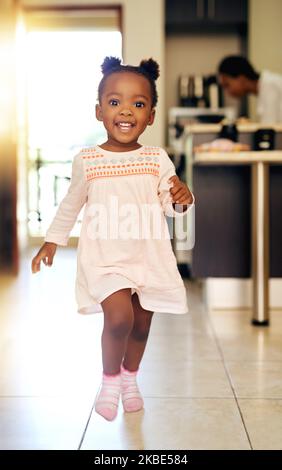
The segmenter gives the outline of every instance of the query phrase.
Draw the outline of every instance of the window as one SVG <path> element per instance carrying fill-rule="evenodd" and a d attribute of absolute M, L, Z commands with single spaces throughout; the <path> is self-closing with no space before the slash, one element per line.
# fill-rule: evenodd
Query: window
<path fill-rule="evenodd" d="M 72 158 L 81 147 L 101 143 L 106 137 L 104 127 L 95 117 L 95 105 L 97 101 L 97 87 L 102 76 L 100 67 L 105 55 L 122 56 L 122 39 L 117 11 L 113 10 L 88 12 L 90 11 L 72 11 L 66 12 L 35 12 L 27 14 L 26 48 L 27 106 L 28 187 L 28 230 L 30 236 L 43 236 L 56 211 L 58 204 L 66 193 L 70 181 Z M 72 234 L 78 235 L 80 219 L 79 218 Z"/>

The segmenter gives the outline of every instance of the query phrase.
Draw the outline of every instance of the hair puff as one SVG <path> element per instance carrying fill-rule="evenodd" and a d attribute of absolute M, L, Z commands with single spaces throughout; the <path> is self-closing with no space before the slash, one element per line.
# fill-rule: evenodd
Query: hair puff
<path fill-rule="evenodd" d="M 145 71 L 153 80 L 157 80 L 160 74 L 159 69 L 159 64 L 153 59 L 151 58 L 147 60 L 142 60 L 139 67 Z"/>
<path fill-rule="evenodd" d="M 106 56 L 101 66 L 101 69 L 104 76 L 113 70 L 119 68 L 121 65 L 121 59 L 111 56 Z"/>

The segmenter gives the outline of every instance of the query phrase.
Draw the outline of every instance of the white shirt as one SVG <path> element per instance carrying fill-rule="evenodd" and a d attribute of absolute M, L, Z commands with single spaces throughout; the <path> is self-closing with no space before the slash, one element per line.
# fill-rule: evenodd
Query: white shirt
<path fill-rule="evenodd" d="M 260 122 L 265 123 L 271 124 L 276 123 L 282 123 L 282 75 L 277 74 L 271 72 L 267 70 L 263 70 L 261 74 L 258 83 L 258 91 L 257 108 L 257 112 Z"/>

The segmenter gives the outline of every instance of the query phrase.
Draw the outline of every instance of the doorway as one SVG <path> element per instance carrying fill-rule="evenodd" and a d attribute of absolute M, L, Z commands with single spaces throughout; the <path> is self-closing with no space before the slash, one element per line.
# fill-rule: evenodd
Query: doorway
<path fill-rule="evenodd" d="M 73 156 L 84 146 L 101 144 L 106 138 L 104 126 L 94 118 L 98 84 L 102 77 L 101 64 L 106 55 L 114 56 L 122 58 L 122 35 L 120 25 L 119 9 L 96 10 L 36 11 L 27 12 L 25 18 L 25 88 L 25 124 L 26 128 L 25 139 L 27 226 L 28 238 L 31 243 L 43 237 L 57 209 L 69 186 Z M 79 234 L 81 218 L 79 216 L 71 235 L 75 237 Z"/>

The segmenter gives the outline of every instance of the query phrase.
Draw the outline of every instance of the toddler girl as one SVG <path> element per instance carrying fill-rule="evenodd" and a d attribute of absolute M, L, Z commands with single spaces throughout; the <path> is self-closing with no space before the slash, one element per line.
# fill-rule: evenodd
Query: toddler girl
<path fill-rule="evenodd" d="M 107 139 L 105 143 L 81 149 L 73 161 L 71 183 L 46 234 L 43 245 L 32 261 L 32 273 L 39 271 L 41 259 L 47 267 L 52 265 L 57 245 L 66 246 L 72 228 L 81 209 L 85 205 L 77 255 L 76 297 L 79 313 L 92 313 L 103 312 L 104 323 L 101 341 L 103 369 L 100 389 L 95 400 L 95 411 L 108 420 L 113 420 L 117 415 L 120 393 L 125 412 L 139 411 L 144 404 L 136 379 L 145 348 L 154 311 L 184 314 L 188 312 L 185 286 L 180 275 L 172 248 L 165 216 L 182 217 L 194 203 L 194 197 L 187 187 L 176 175 L 174 165 L 163 148 L 141 145 L 138 140 L 148 125 L 153 125 L 157 100 L 156 81 L 159 75 L 159 66 L 153 59 L 142 60 L 139 66 L 122 65 L 120 59 L 113 57 L 106 57 L 102 65 L 103 76 L 98 89 L 97 119 L 103 123 L 107 132 Z M 124 218 L 127 213 L 131 216 L 130 220 Z M 154 228 L 143 220 L 153 223 Z M 130 236 L 126 235 L 130 227 Z"/>

